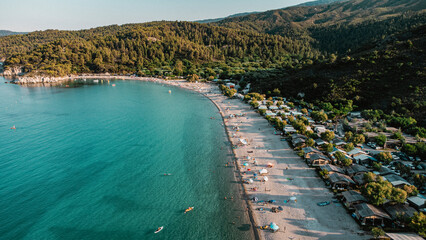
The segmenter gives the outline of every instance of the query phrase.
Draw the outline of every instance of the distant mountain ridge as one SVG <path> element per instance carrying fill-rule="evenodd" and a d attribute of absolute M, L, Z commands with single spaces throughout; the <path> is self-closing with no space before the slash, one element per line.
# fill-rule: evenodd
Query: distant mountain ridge
<path fill-rule="evenodd" d="M 209 23 L 218 22 L 225 19 L 229 18 L 238 17 L 244 16 L 252 14 L 261 13 L 259 12 L 248 12 L 244 13 L 239 13 L 227 16 L 228 17 L 218 18 L 211 19 L 197 20 L 193 22 L 202 23 Z"/>
<path fill-rule="evenodd" d="M 296 6 L 283 9 L 272 10 L 260 13 L 230 18 L 214 23 L 216 25 L 233 28 L 237 28 L 253 30 L 260 32 L 272 34 L 285 34 L 288 28 L 297 29 L 305 29 L 309 27 L 322 26 L 327 26 L 341 24 L 358 24 L 366 21 L 375 20 L 382 20 L 400 15 L 407 12 L 426 12 L 426 1 L 422 0 L 352 0 L 348 1 L 336 2 L 332 4 L 320 5 L 314 7 L 310 6 Z"/>
<path fill-rule="evenodd" d="M 338 2 L 348 1 L 350 0 L 316 0 L 318 1 L 313 1 L 302 3 L 295 6 L 316 6 L 321 5 L 330 4 Z"/>
<path fill-rule="evenodd" d="M 220 18 L 207 19 L 203 20 L 197 20 L 193 22 L 202 23 L 212 23 L 222 21 L 222 20 L 231 18 L 247 16 L 248 15 L 262 13 L 262 12 L 255 11 L 253 12 L 249 12 L 233 14 L 226 17 Z M 317 0 L 319 1 L 314 1 L 303 3 L 295 6 L 314 6 L 326 4 L 330 4 L 336 2 L 347 1 L 349 0 Z M 289 7 L 285 7 L 284 9 L 288 8 Z"/>
<path fill-rule="evenodd" d="M 26 34 L 26 32 L 15 32 L 7 30 L 0 30 L 0 37 L 12 35 Z"/>

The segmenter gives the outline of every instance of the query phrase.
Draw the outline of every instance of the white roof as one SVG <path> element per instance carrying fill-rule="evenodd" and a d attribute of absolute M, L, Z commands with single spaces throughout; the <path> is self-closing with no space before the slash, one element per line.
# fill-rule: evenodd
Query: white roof
<path fill-rule="evenodd" d="M 259 109 L 263 109 L 267 110 L 268 109 L 267 106 L 263 105 L 262 105 L 257 108 Z"/>

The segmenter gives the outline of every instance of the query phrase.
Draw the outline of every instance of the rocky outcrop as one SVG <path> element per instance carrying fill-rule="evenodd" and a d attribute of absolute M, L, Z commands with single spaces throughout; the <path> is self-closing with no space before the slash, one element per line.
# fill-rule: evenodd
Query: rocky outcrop
<path fill-rule="evenodd" d="M 55 83 L 71 79 L 71 77 L 55 77 L 37 76 L 33 76 L 29 77 L 23 76 L 18 78 L 12 81 L 14 82 L 12 83 L 23 84 L 42 83 Z"/>
<path fill-rule="evenodd" d="M 9 68 L 3 70 L 2 75 L 7 76 L 18 76 L 24 74 L 23 67 L 7 67 Z"/>

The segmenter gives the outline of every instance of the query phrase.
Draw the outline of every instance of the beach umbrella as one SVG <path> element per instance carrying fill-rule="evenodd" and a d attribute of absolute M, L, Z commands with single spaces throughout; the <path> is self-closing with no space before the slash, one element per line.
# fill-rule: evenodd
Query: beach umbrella
<path fill-rule="evenodd" d="M 249 160 L 252 158 L 249 156 L 247 156 L 246 159 Z"/>
<path fill-rule="evenodd" d="M 249 166 L 249 164 L 247 163 L 242 164 L 245 166 Z"/>
<path fill-rule="evenodd" d="M 269 167 L 273 167 L 274 165 L 271 163 L 267 163 L 268 168 Z"/>
<path fill-rule="evenodd" d="M 266 176 L 263 177 L 263 178 L 265 182 L 268 181 L 268 177 Z"/>
<path fill-rule="evenodd" d="M 290 197 L 291 202 L 292 201 L 296 201 L 297 199 L 297 198 L 293 196 L 294 197 Z"/>
<path fill-rule="evenodd" d="M 253 179 L 249 179 L 248 182 L 251 184 L 254 182 Z"/>
<path fill-rule="evenodd" d="M 247 140 L 245 139 L 240 138 L 239 140 L 243 145 L 247 145 Z"/>
<path fill-rule="evenodd" d="M 271 228 L 274 232 L 278 230 L 279 229 L 278 225 L 277 225 L 273 222 L 271 222 L 270 225 L 270 230 Z"/>
<path fill-rule="evenodd" d="M 247 169 L 247 171 L 251 171 L 251 169 Z"/>
<path fill-rule="evenodd" d="M 269 172 L 265 169 L 261 169 L 259 172 L 259 174 L 266 174 Z"/>

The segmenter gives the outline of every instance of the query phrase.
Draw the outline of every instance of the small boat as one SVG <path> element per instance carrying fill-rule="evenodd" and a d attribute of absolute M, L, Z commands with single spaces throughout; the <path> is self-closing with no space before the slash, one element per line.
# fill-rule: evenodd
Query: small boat
<path fill-rule="evenodd" d="M 186 213 L 193 210 L 194 208 L 195 207 L 190 207 L 186 209 L 184 213 Z"/>
<path fill-rule="evenodd" d="M 168 94 L 171 94 L 171 90 L 167 91 L 170 93 Z"/>
<path fill-rule="evenodd" d="M 173 174 L 169 173 L 165 173 L 162 175 L 167 176 L 171 176 Z"/>
<path fill-rule="evenodd" d="M 117 84 L 112 84 L 113 87 L 117 86 L 115 85 Z"/>
<path fill-rule="evenodd" d="M 15 125 L 11 127 L 11 129 L 16 130 L 16 129 Z"/>
<path fill-rule="evenodd" d="M 157 229 L 154 233 L 157 233 L 163 230 L 164 226 L 162 226 L 158 228 Z"/>

